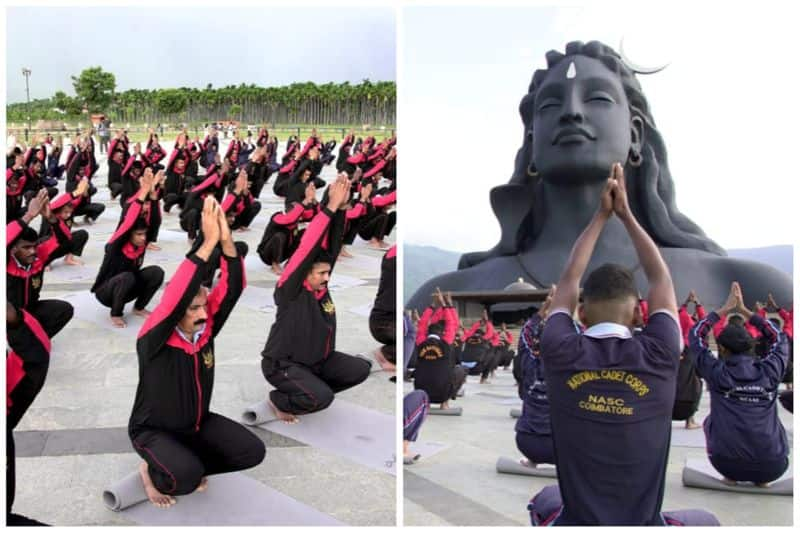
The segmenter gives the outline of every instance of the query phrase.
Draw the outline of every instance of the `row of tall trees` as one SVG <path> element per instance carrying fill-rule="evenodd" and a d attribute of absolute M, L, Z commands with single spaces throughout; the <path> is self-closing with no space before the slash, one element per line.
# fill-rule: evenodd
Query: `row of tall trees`
<path fill-rule="evenodd" d="M 116 93 L 114 76 L 98 67 L 93 67 L 72 78 L 77 97 L 71 97 L 60 91 L 51 98 L 31 101 L 31 119 L 62 119 L 80 114 L 84 110 L 91 113 L 103 112 L 119 122 L 148 123 L 200 122 L 233 119 L 248 123 L 339 124 L 371 124 L 390 125 L 395 123 L 396 86 L 394 82 L 363 80 L 360 84 L 340 83 L 315 84 L 311 82 L 297 83 L 280 87 L 262 87 L 242 84 L 215 88 L 210 83 L 203 89 L 184 87 L 152 90 L 134 89 Z M 7 104 L 7 120 L 20 122 L 26 119 L 26 103 Z"/>

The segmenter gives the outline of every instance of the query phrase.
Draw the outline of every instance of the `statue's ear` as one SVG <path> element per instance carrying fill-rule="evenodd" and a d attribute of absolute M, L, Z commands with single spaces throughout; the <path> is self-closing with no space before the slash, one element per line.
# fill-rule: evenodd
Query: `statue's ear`
<path fill-rule="evenodd" d="M 641 154 L 642 148 L 644 144 L 644 137 L 645 133 L 644 122 L 640 116 L 633 115 L 630 122 L 631 138 L 631 151 L 637 154 Z"/>

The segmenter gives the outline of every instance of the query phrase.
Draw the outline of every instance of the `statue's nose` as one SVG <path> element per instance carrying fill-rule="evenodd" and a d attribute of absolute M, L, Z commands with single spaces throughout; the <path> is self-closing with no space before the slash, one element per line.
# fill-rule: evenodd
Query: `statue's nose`
<path fill-rule="evenodd" d="M 574 89 L 568 91 L 563 101 L 560 120 L 562 122 L 583 122 L 584 118 L 583 109 L 583 103 Z"/>

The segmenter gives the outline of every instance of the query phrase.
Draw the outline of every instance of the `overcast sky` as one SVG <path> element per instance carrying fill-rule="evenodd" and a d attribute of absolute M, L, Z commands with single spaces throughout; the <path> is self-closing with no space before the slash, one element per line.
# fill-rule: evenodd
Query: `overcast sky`
<path fill-rule="evenodd" d="M 133 88 L 204 87 L 210 82 L 216 87 L 239 83 L 274 86 L 307 81 L 318 83 L 351 81 L 358 84 L 365 78 L 375 81 L 395 81 L 395 17 L 393 8 L 345 7 L 233 7 L 228 9 L 188 5 L 180 8 L 147 7 L 79 7 L 69 8 L 39 7 L 7 9 L 7 97 L 9 102 L 25 102 L 25 80 L 21 73 L 23 67 L 31 68 L 30 87 L 31 99 L 48 97 L 59 90 L 74 96 L 70 77 L 88 67 L 99 66 L 115 75 L 118 92 Z"/>
<path fill-rule="evenodd" d="M 796 235 L 798 134 L 796 16 L 756 3 L 719 9 L 695 1 L 690 8 L 664 3 L 661 11 L 649 2 L 644 8 L 618 7 L 604 1 L 602 7 L 542 8 L 406 8 L 403 17 L 399 121 L 403 203 L 413 202 L 413 215 L 401 217 L 404 242 L 461 251 L 486 250 L 498 242 L 501 231 L 489 204 L 489 189 L 508 182 L 524 130 L 517 110 L 535 69 L 545 67 L 544 53 L 554 48 L 562 52 L 567 41 L 599 39 L 616 49 L 624 36 L 626 53 L 634 63 L 653 66 L 669 62 L 671 66 L 657 75 L 639 76 L 657 125 L 666 141 L 678 208 L 701 226 L 709 236 L 725 248 L 753 247 L 793 243 Z"/>

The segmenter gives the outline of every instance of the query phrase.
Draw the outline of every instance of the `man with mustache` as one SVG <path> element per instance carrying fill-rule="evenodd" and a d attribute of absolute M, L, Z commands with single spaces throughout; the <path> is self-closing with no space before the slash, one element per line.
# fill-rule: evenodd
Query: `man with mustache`
<path fill-rule="evenodd" d="M 174 496 L 205 490 L 207 483 L 205 476 L 248 469 L 261 463 L 265 455 L 265 444 L 248 430 L 236 422 L 210 411 L 210 403 L 213 386 L 215 361 L 214 340 L 221 330 L 244 288 L 245 283 L 244 262 L 238 255 L 224 213 L 214 198 L 210 196 L 205 199 L 201 218 L 202 244 L 181 263 L 167 286 L 160 303 L 149 316 L 138 334 L 139 383 L 128 429 L 134 448 L 144 461 L 139 468 L 145 490 L 151 502 L 158 507 L 169 507 L 176 502 Z M 201 286 L 211 256 L 218 243 L 222 246 L 221 279 L 211 292 Z"/>
<path fill-rule="evenodd" d="M 335 308 L 327 284 L 342 243 L 345 212 L 351 184 L 345 174 L 340 174 L 329 190 L 327 205 L 317 214 L 306 229 L 297 249 L 289 260 L 278 281 L 274 294 L 277 314 L 262 354 L 262 371 L 267 381 L 276 388 L 269 395 L 268 402 L 279 419 L 288 423 L 298 422 L 297 415 L 310 413 L 327 408 L 333 400 L 335 393 L 348 389 L 364 381 L 368 377 L 371 365 L 368 361 L 335 350 L 336 320 Z"/>

